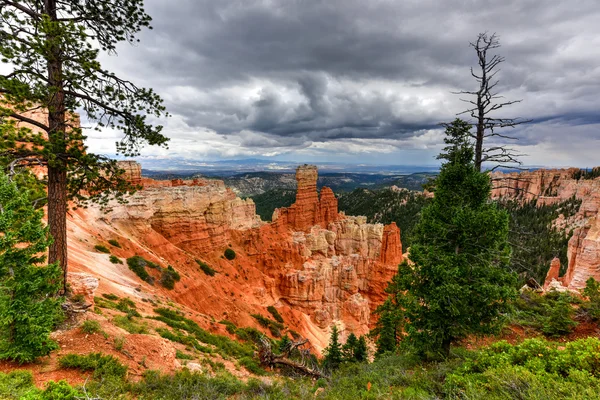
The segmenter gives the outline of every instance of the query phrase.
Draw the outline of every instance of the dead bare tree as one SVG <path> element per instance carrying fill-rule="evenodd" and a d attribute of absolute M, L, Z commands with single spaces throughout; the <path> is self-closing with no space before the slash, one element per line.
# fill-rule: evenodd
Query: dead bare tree
<path fill-rule="evenodd" d="M 502 144 L 496 144 L 485 147 L 490 138 L 513 140 L 518 139 L 497 130 L 501 128 L 512 128 L 531 121 L 520 118 L 509 118 L 495 117 L 495 112 L 502 108 L 523 101 L 521 100 L 503 101 L 504 97 L 500 95 L 496 90 L 499 80 L 495 78 L 499 70 L 499 65 L 505 61 L 505 57 L 495 54 L 489 54 L 500 46 L 499 38 L 495 33 L 490 35 L 486 33 L 479 33 L 476 41 L 469 44 L 477 53 L 479 69 L 477 74 L 471 66 L 471 74 L 479 84 L 479 89 L 475 91 L 467 91 L 453 92 L 457 94 L 474 96 L 472 98 L 460 100 L 470 104 L 470 108 L 457 115 L 468 114 L 475 120 L 471 122 L 476 129 L 472 136 L 475 140 L 475 164 L 480 172 L 484 162 L 496 163 L 495 169 L 501 167 L 513 167 L 522 165 L 519 159 L 520 154 L 514 149 Z"/>
<path fill-rule="evenodd" d="M 285 366 L 290 367 L 303 375 L 318 378 L 325 378 L 328 376 L 314 363 L 311 362 L 310 351 L 298 349 L 309 341 L 306 339 L 292 342 L 283 350 L 281 354 L 275 354 L 272 349 L 271 342 L 265 337 L 261 337 L 258 343 L 259 351 L 259 357 L 261 364 L 272 367 L 279 366 Z M 300 357 L 302 358 L 298 361 L 291 359 L 292 354 L 295 350 L 299 350 Z"/>

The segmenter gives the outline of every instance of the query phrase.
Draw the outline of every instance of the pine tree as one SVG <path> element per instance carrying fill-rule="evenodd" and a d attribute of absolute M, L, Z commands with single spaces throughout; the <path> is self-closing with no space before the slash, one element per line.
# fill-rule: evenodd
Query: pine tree
<path fill-rule="evenodd" d="M 330 341 L 328 346 L 324 352 L 325 356 L 324 359 L 323 364 L 327 369 L 332 370 L 337 369 L 343 360 L 343 356 L 341 344 L 339 342 L 339 332 L 337 326 L 333 325 Z"/>
<path fill-rule="evenodd" d="M 360 337 L 358 341 L 354 350 L 354 357 L 355 361 L 360 362 L 366 361 L 368 356 L 368 352 L 366 340 L 365 336 L 360 336 Z"/>
<path fill-rule="evenodd" d="M 342 350 L 343 356 L 344 361 L 348 361 L 352 362 L 355 361 L 355 353 L 356 347 L 358 344 L 358 339 L 354 333 L 350 333 L 345 344 L 342 346 Z"/>
<path fill-rule="evenodd" d="M 124 41 L 135 43 L 137 33 L 149 26 L 151 19 L 144 10 L 143 0 L 17 1 L 0 0 L 0 57 L 9 69 L 6 74 L 0 74 L 0 159 L 5 159 L 9 164 L 6 169 L 39 165 L 47 168 L 47 197 L 48 223 L 53 240 L 48 250 L 50 263 L 58 262 L 63 270 L 63 283 L 66 290 L 67 258 L 66 216 L 69 198 L 84 203 L 89 200 L 104 203 L 113 197 L 119 198 L 125 193 L 134 189 L 123 177 L 123 172 L 114 160 L 87 151 L 76 111 L 83 111 L 85 120 L 96 124 L 97 129 L 108 128 L 121 131 L 124 135 L 117 145 L 117 152 L 126 156 L 137 155 L 142 144 L 165 145 L 168 139 L 161 134 L 162 128 L 147 120 L 147 115 L 158 117 L 167 115 L 160 97 L 150 89 L 145 89 L 102 68 L 99 59 L 100 51 L 116 53 L 117 45 Z M 48 113 L 47 122 L 31 116 L 30 112 L 38 110 Z"/>
<path fill-rule="evenodd" d="M 61 284 L 61 268 L 56 264 L 42 265 L 45 259 L 44 255 L 50 243 L 48 231 L 42 224 L 43 210 L 34 210 L 28 191 L 19 189 L 0 170 L 0 359 L 9 359 L 21 362 L 29 362 L 40 356 L 46 355 L 58 346 L 48 336 L 61 314 L 60 301 L 55 295 Z"/>
<path fill-rule="evenodd" d="M 474 151 L 469 139 L 470 124 L 458 119 L 446 127 L 446 148 L 439 158 L 446 160 L 435 183 L 435 195 L 430 204 L 423 209 L 421 220 L 416 229 L 413 245 L 410 250 L 410 258 L 414 265 L 401 264 L 397 278 L 399 292 L 400 308 L 404 310 L 407 341 L 423 354 L 434 354 L 449 355 L 451 343 L 472 334 L 485 334 L 497 332 L 502 323 L 501 314 L 507 310 L 508 303 L 516 294 L 515 288 L 516 276 L 508 271 L 510 249 L 507 242 L 508 226 L 508 214 L 489 201 L 491 183 L 488 175 L 480 172 L 474 162 Z"/>

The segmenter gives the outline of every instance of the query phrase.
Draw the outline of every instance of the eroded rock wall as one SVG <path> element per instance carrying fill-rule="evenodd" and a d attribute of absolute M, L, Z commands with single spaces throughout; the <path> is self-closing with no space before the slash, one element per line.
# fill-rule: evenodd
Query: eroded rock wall
<path fill-rule="evenodd" d="M 540 170 L 529 172 L 505 174 L 501 173 L 493 173 L 494 183 L 493 197 L 515 199 L 521 201 L 529 201 L 537 199 L 539 205 L 546 204 L 555 204 L 573 197 L 581 200 L 581 206 L 576 216 L 568 220 L 561 218 L 556 222 L 570 229 L 574 229 L 573 235 L 569 242 L 568 253 L 569 262 L 567 271 L 564 277 L 557 278 L 552 268 L 549 272 L 549 278 L 558 280 L 569 289 L 580 289 L 585 287 L 585 282 L 590 276 L 600 281 L 600 228 L 599 224 L 600 200 L 600 178 L 592 179 L 574 179 L 573 174 L 579 170 L 572 168 L 557 170 Z"/>

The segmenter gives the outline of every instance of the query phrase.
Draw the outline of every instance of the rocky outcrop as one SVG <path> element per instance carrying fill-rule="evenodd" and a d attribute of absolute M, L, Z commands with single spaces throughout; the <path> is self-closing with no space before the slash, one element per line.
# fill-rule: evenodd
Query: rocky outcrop
<path fill-rule="evenodd" d="M 569 289 L 580 289 L 585 287 L 585 282 L 590 276 L 600 281 L 600 228 L 598 223 L 600 210 L 600 178 L 592 179 L 575 179 L 573 174 L 579 170 L 573 168 L 560 170 L 540 170 L 528 172 L 507 174 L 499 173 L 491 174 L 494 181 L 493 197 L 514 199 L 521 201 L 537 200 L 538 205 L 559 203 L 573 197 L 581 200 L 581 205 L 577 214 L 568 220 L 561 218 L 554 223 L 573 230 L 573 235 L 569 241 L 568 254 L 568 268 L 564 277 L 559 277 L 551 267 L 548 283 L 553 279 Z"/>
<path fill-rule="evenodd" d="M 123 178 L 129 181 L 135 185 L 139 185 L 142 183 L 141 166 L 140 164 L 134 161 L 118 161 L 117 166 L 124 171 Z"/>
<path fill-rule="evenodd" d="M 94 296 L 99 284 L 98 278 L 88 273 L 74 272 L 69 272 L 67 275 L 67 280 L 69 284 L 69 293 L 73 298 L 81 296 L 86 304 L 93 305 L 94 303 Z"/>
<path fill-rule="evenodd" d="M 402 251 L 402 246 L 400 238 L 400 230 L 394 222 L 389 225 L 385 226 L 382 238 L 382 247 L 380 255 L 380 261 L 384 264 L 399 264 L 402 260 L 403 256 Z"/>
<path fill-rule="evenodd" d="M 317 190 L 317 182 L 318 174 L 316 166 L 308 165 L 304 165 L 297 168 L 296 175 L 297 185 L 296 202 L 288 208 L 277 209 L 273 214 L 272 221 L 279 227 L 283 229 L 290 227 L 295 230 L 306 230 L 316 225 L 325 226 L 341 218 L 338 212 L 338 202 L 332 190 L 326 187 L 322 187 L 320 199 Z"/>

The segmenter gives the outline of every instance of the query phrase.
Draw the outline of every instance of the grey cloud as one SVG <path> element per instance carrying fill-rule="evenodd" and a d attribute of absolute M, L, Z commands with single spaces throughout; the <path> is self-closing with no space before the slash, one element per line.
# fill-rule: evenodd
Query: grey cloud
<path fill-rule="evenodd" d="M 186 137 L 207 129 L 225 137 L 240 137 L 239 145 L 253 150 L 261 148 L 290 151 L 305 149 L 313 143 L 359 139 L 392 139 L 409 146 L 428 130 L 440 128 L 437 123 L 453 119 L 465 106 L 451 91 L 476 89 L 468 68 L 476 64 L 475 54 L 468 44 L 482 31 L 498 32 L 503 46 L 497 51 L 507 58 L 500 73 L 500 91 L 509 99 L 524 99 L 506 110 L 507 115 L 529 118 L 541 128 L 547 122 L 558 122 L 565 127 L 598 123 L 600 76 L 598 47 L 600 7 L 596 0 L 506 0 L 393 1 L 325 0 L 296 1 L 278 0 L 146 0 L 147 10 L 154 18 L 154 30 L 143 33 L 141 44 L 136 48 L 122 47 L 118 59 L 107 58 L 108 65 L 155 89 L 164 96 L 170 112 L 181 117 L 189 133 L 172 132 Z M 557 131 L 522 127 L 514 132 L 522 135 L 521 146 L 534 146 Z M 585 140 L 591 136 L 590 130 L 574 130 Z"/>

